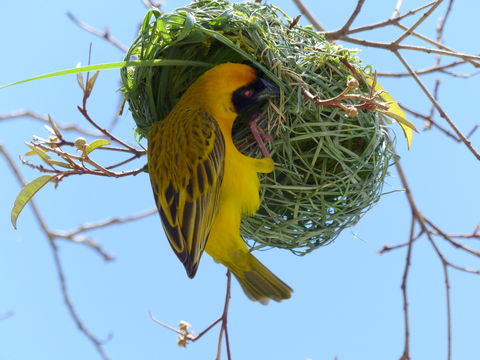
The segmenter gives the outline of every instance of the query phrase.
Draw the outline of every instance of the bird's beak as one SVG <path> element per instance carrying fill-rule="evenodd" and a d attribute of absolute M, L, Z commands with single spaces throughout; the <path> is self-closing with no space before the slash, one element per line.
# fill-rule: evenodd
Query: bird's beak
<path fill-rule="evenodd" d="M 265 101 L 273 97 L 278 97 L 280 94 L 279 88 L 277 86 L 262 78 L 260 78 L 260 80 L 265 87 L 265 88 L 258 93 L 257 96 L 258 101 Z"/>

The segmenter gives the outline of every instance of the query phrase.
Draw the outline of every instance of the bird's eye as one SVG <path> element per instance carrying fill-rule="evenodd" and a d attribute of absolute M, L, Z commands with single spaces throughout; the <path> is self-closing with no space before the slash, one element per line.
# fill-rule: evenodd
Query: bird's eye
<path fill-rule="evenodd" d="M 254 94 L 254 90 L 250 89 L 246 89 L 242 92 L 242 96 L 246 98 L 251 98 Z"/>

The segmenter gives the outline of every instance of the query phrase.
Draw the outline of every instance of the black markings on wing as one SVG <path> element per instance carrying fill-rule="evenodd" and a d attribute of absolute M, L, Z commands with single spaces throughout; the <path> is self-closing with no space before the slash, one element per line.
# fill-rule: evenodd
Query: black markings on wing
<path fill-rule="evenodd" d="M 189 277 L 193 277 L 196 272 L 210 232 L 215 215 L 218 210 L 219 192 L 223 176 L 223 169 L 225 153 L 225 146 L 223 136 L 217 122 L 206 113 L 202 112 L 189 116 L 181 116 L 177 118 L 168 117 L 149 133 L 149 172 L 157 205 L 166 235 L 173 249 L 184 265 Z"/>

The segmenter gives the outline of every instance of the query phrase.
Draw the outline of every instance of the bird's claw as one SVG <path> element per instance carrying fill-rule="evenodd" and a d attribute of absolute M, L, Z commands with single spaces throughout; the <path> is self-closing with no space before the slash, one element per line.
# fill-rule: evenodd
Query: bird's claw
<path fill-rule="evenodd" d="M 248 124 L 253 137 L 258 146 L 260 151 L 264 157 L 271 157 L 264 143 L 274 140 L 271 134 L 266 134 L 262 128 L 258 126 L 257 122 L 260 117 L 262 113 L 260 111 L 256 111 L 252 116 Z"/>

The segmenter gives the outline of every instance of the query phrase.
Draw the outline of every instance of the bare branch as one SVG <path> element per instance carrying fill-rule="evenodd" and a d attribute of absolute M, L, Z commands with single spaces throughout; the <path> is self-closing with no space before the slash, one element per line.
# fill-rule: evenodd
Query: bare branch
<path fill-rule="evenodd" d="M 462 60 L 457 60 L 445 65 L 434 65 L 428 68 L 423 69 L 414 71 L 419 75 L 432 74 L 430 73 L 442 72 L 450 74 L 444 70 L 455 67 L 464 64 L 468 61 Z M 408 72 L 398 73 L 378 72 L 376 75 L 386 77 L 408 77 L 412 76 Z M 474 72 L 474 73 L 463 75 L 457 75 L 451 74 L 452 76 L 467 78 L 475 75 L 479 72 Z"/>
<path fill-rule="evenodd" d="M 221 328 L 219 334 L 219 340 L 218 340 L 216 360 L 220 360 L 222 339 L 224 335 L 226 340 L 227 359 L 232 360 L 227 327 L 227 323 L 229 304 L 231 296 L 231 273 L 228 269 L 226 275 L 227 277 L 227 282 L 225 300 L 222 315 L 205 329 L 197 335 L 187 329 L 191 326 L 187 323 L 182 321 L 179 325 L 180 329 L 177 329 L 157 319 L 150 313 L 150 318 L 156 323 L 178 334 L 178 345 L 183 347 L 187 346 L 189 342 L 194 342 L 199 340 L 215 326 L 219 323 L 221 323 Z"/>
<path fill-rule="evenodd" d="M 49 123 L 48 117 L 39 114 L 28 110 L 16 110 L 18 111 L 13 111 L 9 113 L 4 114 L 0 114 L 0 121 L 5 121 L 23 117 L 29 118 L 46 124 L 50 124 Z M 103 136 L 103 134 L 99 132 L 86 129 L 80 127 L 75 124 L 56 124 L 60 129 L 64 131 L 71 131 L 76 132 L 80 134 L 88 136 L 99 137 Z"/>
<path fill-rule="evenodd" d="M 95 230 L 109 226 L 119 224 L 124 224 L 130 222 L 136 221 L 142 219 L 158 212 L 156 208 L 144 211 L 137 214 L 125 217 L 116 217 L 109 219 L 101 221 L 83 224 L 74 229 L 64 233 L 61 236 L 65 238 L 69 238 L 84 232 Z"/>
<path fill-rule="evenodd" d="M 67 286 L 63 266 L 62 266 L 58 252 L 58 248 L 56 244 L 51 230 L 49 229 L 36 205 L 36 202 L 32 199 L 29 203 L 32 209 L 34 216 L 43 232 L 47 238 L 52 252 L 63 299 L 70 315 L 80 331 L 93 345 L 103 360 L 109 360 L 109 357 L 103 348 L 104 342 L 95 337 L 91 332 L 84 324 L 77 312 L 72 302 Z M 26 183 L 18 169 L 10 156 L 2 145 L 0 145 L 0 154 L 2 154 L 19 184 L 23 187 Z"/>
<path fill-rule="evenodd" d="M 408 245 L 404 269 L 401 286 L 403 302 L 404 322 L 404 347 L 402 355 L 400 359 L 404 360 L 410 359 L 410 336 L 409 313 L 409 307 L 407 285 L 408 279 L 411 263 L 412 252 L 414 240 L 414 234 L 415 224 L 416 220 L 414 214 L 412 213 Z M 400 171 L 403 172 L 399 164 L 397 168 L 400 168 Z"/>
<path fill-rule="evenodd" d="M 413 32 L 410 34 L 432 45 L 437 47 L 438 49 L 442 49 L 448 52 L 449 53 L 438 53 L 438 55 L 445 55 L 454 54 L 458 53 L 458 52 L 446 46 L 442 43 L 438 41 L 435 41 L 427 37 L 422 35 L 415 32 Z M 471 63 L 473 66 L 478 67 L 480 66 L 480 63 L 477 62 L 467 58 L 465 62 Z M 409 30 L 404 26 L 398 23 L 396 25 L 400 28 L 404 30 Z M 437 67 L 439 65 L 438 56 L 437 57 L 436 63 Z"/>
<path fill-rule="evenodd" d="M 368 31 L 381 28 L 390 25 L 396 24 L 401 20 L 413 15 L 422 10 L 433 5 L 436 0 L 421 6 L 418 8 L 411 10 L 404 14 L 376 23 L 359 27 L 353 29 L 349 29 L 348 34 L 351 34 L 364 31 Z M 337 32 L 326 32 L 327 38 L 334 40 L 336 35 L 338 35 Z"/>
<path fill-rule="evenodd" d="M 108 29 L 102 32 L 94 28 L 88 24 L 81 21 L 71 12 L 67 12 L 67 17 L 75 24 L 87 32 L 104 39 L 111 44 L 124 53 L 129 49 L 119 41 L 113 37 L 110 33 Z"/>
<path fill-rule="evenodd" d="M 461 142 L 461 139 L 460 139 L 452 133 L 438 124 L 436 121 L 434 121 L 432 116 L 430 114 L 429 116 L 425 115 L 413 110 L 402 104 L 400 104 L 401 108 L 408 113 L 416 117 L 423 119 L 428 126 L 426 125 L 424 126 L 424 130 L 428 130 L 432 126 L 436 128 L 452 139 L 457 142 Z"/>
<path fill-rule="evenodd" d="M 427 96 L 434 106 L 439 113 L 442 118 L 446 120 L 451 127 L 461 140 L 478 160 L 480 160 L 480 155 L 477 151 L 472 145 L 470 140 L 462 133 L 456 125 L 445 112 L 438 102 L 435 99 L 408 63 L 397 50 L 393 52 L 399 59 L 409 72 L 415 80 L 422 90 Z"/>
<path fill-rule="evenodd" d="M 103 128 L 94 121 L 89 115 L 86 106 L 86 98 L 84 98 L 83 105 L 82 107 L 78 106 L 77 107 L 80 112 L 85 118 L 85 119 L 101 132 L 108 138 L 116 142 L 121 145 L 127 149 L 133 154 L 137 155 L 139 157 L 143 155 L 144 153 L 143 151 L 135 148 L 115 136 L 108 131 L 107 129 Z"/>
<path fill-rule="evenodd" d="M 342 27 L 338 32 L 338 33 L 343 34 L 347 33 L 349 29 L 353 22 L 356 18 L 360 12 L 362 8 L 365 1 L 366 0 L 358 0 L 356 7 L 353 12 L 349 19 L 348 19 Z"/>
<path fill-rule="evenodd" d="M 452 324 L 451 301 L 451 289 L 447 264 L 442 263 L 444 274 L 444 278 L 446 298 L 447 318 L 447 359 L 450 360 L 452 359 Z"/>
<path fill-rule="evenodd" d="M 316 30 L 320 31 L 324 31 L 323 27 L 303 3 L 302 0 L 293 0 L 293 1 L 302 14 L 303 14 Z"/>
<path fill-rule="evenodd" d="M 436 9 L 443 1 L 444 0 L 437 0 L 435 4 L 422 15 L 418 20 L 399 37 L 394 41 L 391 43 L 397 45 L 399 44 L 405 39 L 412 34 L 416 28 L 422 24 Z"/>

